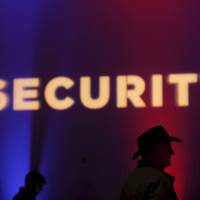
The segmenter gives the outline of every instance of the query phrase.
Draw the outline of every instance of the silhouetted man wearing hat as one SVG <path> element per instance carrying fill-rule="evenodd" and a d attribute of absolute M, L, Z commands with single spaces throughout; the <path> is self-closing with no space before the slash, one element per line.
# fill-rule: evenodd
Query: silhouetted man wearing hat
<path fill-rule="evenodd" d="M 20 188 L 18 193 L 14 196 L 13 200 L 36 200 L 36 196 L 42 191 L 43 187 L 46 182 L 46 180 L 44 176 L 38 172 L 36 171 L 32 171 L 28 173 L 25 178 L 25 186 Z"/>
<path fill-rule="evenodd" d="M 178 199 L 173 186 L 174 181 L 174 177 L 164 172 L 165 168 L 171 165 L 170 159 L 174 152 L 171 146 L 171 141 L 177 142 L 181 142 L 181 139 L 169 135 L 167 131 L 161 126 L 155 126 L 145 132 L 137 138 L 138 151 L 133 155 L 133 161 L 140 156 L 142 159 L 138 161 L 137 168 L 133 170 L 133 172 L 128 176 L 126 181 L 123 187 L 121 196 L 121 200 L 178 200 Z"/>

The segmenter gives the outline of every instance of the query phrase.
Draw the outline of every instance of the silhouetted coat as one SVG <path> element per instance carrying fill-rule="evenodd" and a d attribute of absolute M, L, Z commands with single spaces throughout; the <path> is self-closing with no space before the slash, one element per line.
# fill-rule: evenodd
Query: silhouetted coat
<path fill-rule="evenodd" d="M 35 200 L 35 196 L 30 193 L 29 191 L 25 190 L 25 188 L 23 187 L 21 187 L 18 193 L 14 196 L 13 200 Z"/>
<path fill-rule="evenodd" d="M 161 170 L 160 170 L 153 166 L 149 163 L 145 161 L 141 160 L 139 163 L 137 168 L 128 176 L 126 181 L 122 189 L 121 198 L 121 200 L 178 200 L 177 196 L 174 189 L 173 185 L 175 177 L 172 176 L 168 174 Z"/>

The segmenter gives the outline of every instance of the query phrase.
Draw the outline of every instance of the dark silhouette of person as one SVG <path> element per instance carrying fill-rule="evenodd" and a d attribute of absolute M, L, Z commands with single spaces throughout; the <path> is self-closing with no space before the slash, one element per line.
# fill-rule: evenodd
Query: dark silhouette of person
<path fill-rule="evenodd" d="M 133 161 L 141 155 L 141 159 L 138 161 L 137 166 L 128 176 L 123 186 L 121 194 L 121 200 L 179 200 L 174 189 L 173 185 L 175 177 L 172 176 L 164 171 L 165 168 L 171 165 L 171 156 L 174 155 L 174 151 L 171 145 L 171 141 L 177 142 L 181 142 L 181 138 L 170 136 L 164 127 L 159 125 L 151 128 L 140 135 L 137 139 L 138 150 L 133 154 Z"/>
<path fill-rule="evenodd" d="M 37 195 L 41 192 L 43 188 L 46 183 L 46 179 L 45 178 L 42 174 L 37 171 L 32 171 L 28 173 L 25 178 L 25 185 L 19 189 L 18 193 L 14 196 L 13 200 L 35 200 Z"/>

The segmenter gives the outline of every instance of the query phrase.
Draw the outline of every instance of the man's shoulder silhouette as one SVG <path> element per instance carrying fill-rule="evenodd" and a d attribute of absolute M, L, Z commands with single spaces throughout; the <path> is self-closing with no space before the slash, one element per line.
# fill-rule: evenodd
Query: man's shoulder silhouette
<path fill-rule="evenodd" d="M 148 199 L 151 193 L 153 193 L 156 197 L 156 193 L 165 195 L 166 197 L 166 192 L 170 191 L 173 184 L 173 176 L 170 180 L 168 176 L 168 175 L 153 167 L 144 167 L 140 168 L 137 168 L 130 173 L 125 182 L 123 189 L 122 188 L 123 194 L 121 194 L 125 196 L 128 194 L 131 196 L 138 194 L 138 196 L 139 200 L 141 195 L 142 196 L 143 196 L 145 200 L 145 196 L 148 196 Z M 164 196 L 163 199 L 165 199 Z"/>
<path fill-rule="evenodd" d="M 31 196 L 25 189 L 24 187 L 21 187 L 18 192 L 14 197 L 13 200 L 35 200 L 35 197 Z"/>

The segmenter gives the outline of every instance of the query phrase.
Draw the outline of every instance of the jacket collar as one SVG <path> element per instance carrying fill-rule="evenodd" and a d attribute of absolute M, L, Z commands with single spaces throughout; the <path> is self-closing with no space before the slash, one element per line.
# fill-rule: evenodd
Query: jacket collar
<path fill-rule="evenodd" d="M 150 161 L 141 159 L 142 160 L 138 160 L 137 167 L 138 168 L 146 167 L 150 167 L 155 168 L 163 173 L 172 183 L 173 184 L 175 180 L 175 177 L 165 172 L 161 169 L 156 166 L 152 163 Z"/>

